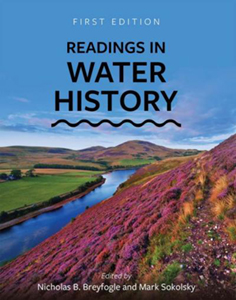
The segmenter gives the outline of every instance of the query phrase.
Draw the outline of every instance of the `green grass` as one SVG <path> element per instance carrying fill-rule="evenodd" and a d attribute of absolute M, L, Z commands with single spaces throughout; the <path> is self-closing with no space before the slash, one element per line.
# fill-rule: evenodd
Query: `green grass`
<path fill-rule="evenodd" d="M 174 280 L 178 274 L 181 270 L 180 264 L 178 262 L 174 262 L 170 264 L 169 264 L 162 273 L 160 277 L 160 282 L 166 283 L 167 284 L 171 284 Z"/>
<path fill-rule="evenodd" d="M 83 173 L 84 177 L 78 177 L 78 172 L 74 172 L 74 176 L 70 173 L 66 174 L 54 175 L 41 175 L 38 177 L 33 178 L 29 178 L 25 177 L 20 180 L 4 182 L 5 183 L 0 183 L 0 211 L 7 211 L 11 210 L 28 205 L 48 200 L 53 197 L 61 195 L 74 190 L 86 182 L 95 180 L 97 177 L 90 177 L 95 173 L 90 172 L 85 174 Z"/>
<path fill-rule="evenodd" d="M 191 251 L 193 248 L 191 244 L 189 243 L 184 245 L 181 247 L 181 250 L 186 253 Z"/>
<path fill-rule="evenodd" d="M 147 252 L 146 257 L 149 262 L 149 265 L 155 265 L 159 262 L 165 257 L 169 256 L 172 253 L 178 250 L 179 250 L 182 245 L 182 241 L 178 239 L 172 242 L 170 236 L 166 235 L 159 234 L 159 235 L 153 238 L 151 242 L 151 243 L 155 245 L 154 250 L 154 251 L 151 249 Z"/>
<path fill-rule="evenodd" d="M 234 226 L 229 226 L 227 229 L 228 232 L 231 240 L 234 242 L 236 241 L 236 227 Z"/>
<path fill-rule="evenodd" d="M 220 260 L 219 259 L 215 259 L 214 261 L 214 265 L 218 267 L 220 266 Z"/>
<path fill-rule="evenodd" d="M 128 166 L 136 166 L 150 164 L 156 161 L 153 159 L 123 159 L 119 161 L 119 165 Z"/>
<path fill-rule="evenodd" d="M 168 232 L 161 234 L 155 234 L 151 237 L 147 251 L 144 257 L 139 266 L 141 277 L 146 275 L 150 270 L 150 266 L 156 266 L 160 270 L 164 270 L 160 273 L 158 273 L 158 282 L 162 283 L 163 282 L 167 283 L 171 283 L 181 270 L 185 266 L 181 266 L 178 262 L 174 261 L 170 262 L 166 267 L 166 258 L 170 257 L 172 260 L 172 254 L 180 251 L 187 252 L 192 250 L 192 245 L 189 243 L 186 244 L 186 239 L 191 233 L 191 228 L 185 224 L 179 223 L 172 227 L 173 228 L 168 228 Z M 155 279 L 157 275 L 154 267 L 152 273 L 154 277 Z M 173 236 L 176 238 L 173 240 Z M 177 230 L 175 229 L 177 225 Z"/>
<path fill-rule="evenodd" d="M 79 171 L 77 172 L 69 172 L 61 173 L 59 176 L 80 177 L 85 177 L 83 176 L 88 177 L 93 176 L 97 174 L 101 174 L 105 172 L 99 171 Z"/>

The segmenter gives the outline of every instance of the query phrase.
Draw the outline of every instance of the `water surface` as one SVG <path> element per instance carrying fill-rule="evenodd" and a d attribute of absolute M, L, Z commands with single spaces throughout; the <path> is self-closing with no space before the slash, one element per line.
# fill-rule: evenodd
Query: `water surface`
<path fill-rule="evenodd" d="M 136 170 L 121 170 L 102 175 L 106 179 L 105 183 L 88 194 L 81 198 L 67 203 L 62 207 L 56 210 L 42 214 L 10 228 L 2 231 L 0 231 L 0 263 L 10 260 L 30 249 L 34 247 L 49 237 L 57 232 L 75 217 L 85 211 L 86 207 L 90 207 L 101 201 L 111 197 L 121 183 L 127 180 L 129 176 L 133 174 Z"/>

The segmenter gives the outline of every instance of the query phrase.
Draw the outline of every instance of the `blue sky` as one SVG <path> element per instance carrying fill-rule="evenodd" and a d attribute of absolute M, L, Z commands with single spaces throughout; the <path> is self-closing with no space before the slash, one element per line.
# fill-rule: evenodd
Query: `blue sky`
<path fill-rule="evenodd" d="M 0 146 L 19 145 L 54 146 L 78 149 L 95 145 L 112 146 L 133 139 L 145 140 L 173 148 L 188 148 L 209 149 L 236 132 L 236 114 L 235 97 L 236 93 L 235 20 L 236 8 L 235 1 L 226 0 L 178 1 L 94 1 L 33 1 L 0 1 Z M 181 129 L 169 124 L 162 128 L 155 128 L 151 124 L 137 129 L 128 124 L 115 129 L 105 124 L 96 129 L 85 125 L 72 129 L 63 124 L 53 129 L 49 124 L 62 117 L 74 122 L 86 117 L 95 122 L 107 117 L 115 122 L 131 117 L 130 113 L 125 113 L 115 103 L 115 111 L 109 113 L 103 108 L 98 113 L 60 111 L 54 112 L 54 92 L 57 88 L 66 94 L 69 89 L 85 91 L 91 89 L 117 89 L 121 91 L 132 89 L 140 91 L 144 89 L 164 90 L 168 91 L 179 90 L 172 112 L 145 112 L 141 109 L 132 114 L 132 119 L 139 122 L 147 118 L 160 122 L 170 117 L 183 124 Z M 108 86 L 106 79 L 98 85 L 78 83 L 72 84 L 69 77 L 66 62 L 80 60 L 88 63 L 92 61 L 161 61 L 166 64 L 166 83 L 153 85 L 148 83 L 144 86 L 133 84 L 130 77 L 124 84 L 115 83 Z M 66 41 L 105 41 L 143 41 L 147 43 L 151 41 L 166 41 L 166 54 L 154 55 L 147 54 L 140 55 L 112 55 L 102 54 L 72 55 L 66 54 Z M 160 18 L 161 26 L 135 26 L 113 27 L 107 24 L 102 27 L 81 27 L 72 25 L 72 18 L 85 18 L 83 17 L 126 18 Z"/>

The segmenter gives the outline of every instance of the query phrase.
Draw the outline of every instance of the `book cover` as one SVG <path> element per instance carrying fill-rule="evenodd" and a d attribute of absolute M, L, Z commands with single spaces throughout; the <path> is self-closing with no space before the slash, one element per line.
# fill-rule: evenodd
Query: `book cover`
<path fill-rule="evenodd" d="M 235 97 L 236 77 L 235 21 L 236 3 L 232 0 L 145 0 L 112 1 L 104 0 L 71 1 L 61 0 L 0 0 L 0 263 L 0 295 L 3 300 L 112 299 L 181 299 L 235 299 L 236 283 L 236 119 Z"/>

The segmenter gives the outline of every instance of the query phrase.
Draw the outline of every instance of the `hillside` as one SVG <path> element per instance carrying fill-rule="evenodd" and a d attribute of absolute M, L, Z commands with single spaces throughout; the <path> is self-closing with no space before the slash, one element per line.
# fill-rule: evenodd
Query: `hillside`
<path fill-rule="evenodd" d="M 71 166 L 93 168 L 106 170 L 107 168 L 112 166 L 123 167 L 136 166 L 148 164 L 167 157 L 182 156 L 194 155 L 200 152 L 197 150 L 179 150 L 167 148 L 143 141 L 130 141 L 114 147 L 105 148 L 100 146 L 92 147 L 80 150 L 74 150 L 63 148 L 37 147 L 25 147 L 21 146 L 3 147 L 0 148 L 0 169 L 19 168 L 30 168 L 37 164 Z"/>
<path fill-rule="evenodd" d="M 100 167 L 96 164 L 86 162 L 82 162 L 72 159 L 78 153 L 73 150 L 61 148 L 39 147 L 10 146 L 12 147 L 0 147 L 0 169 L 21 168 L 32 168 L 36 164 L 40 163 L 45 164 L 56 164 L 76 166 L 81 166 L 79 165 L 87 166 Z"/>
<path fill-rule="evenodd" d="M 189 160 L 168 171 L 143 180 L 145 176 L 141 173 L 141 183 L 136 177 L 135 184 L 128 187 L 108 200 L 102 202 L 90 208 L 62 230 L 27 253 L 1 268 L 0 273 L 2 284 L 2 294 L 5 299 L 26 298 L 33 294 L 36 299 L 36 283 L 45 282 L 57 284 L 64 283 L 99 283 L 103 272 L 116 274 L 125 273 L 132 274 L 132 282 L 161 283 L 190 283 L 198 286 L 195 294 L 185 293 L 182 299 L 219 299 L 232 299 L 236 290 L 235 282 L 236 266 L 236 223 L 235 219 L 236 177 L 236 134 L 212 150 Z M 53 292 L 49 294 L 42 292 L 40 295 L 41 299 L 52 299 L 60 292 Z M 79 292 L 73 298 L 80 298 Z"/>
<path fill-rule="evenodd" d="M 183 157 L 179 157 L 167 158 L 163 160 L 152 163 L 139 169 L 126 181 L 120 185 L 117 191 L 117 193 L 122 191 L 127 188 L 131 186 L 138 185 L 142 183 L 144 183 L 150 180 L 158 175 L 166 172 L 177 167 L 182 164 L 193 158 L 192 156 L 185 156 Z"/>
<path fill-rule="evenodd" d="M 87 151 L 84 154 L 84 151 L 79 151 L 79 159 L 93 159 L 99 161 L 107 161 L 111 163 L 111 165 L 128 163 L 131 163 L 130 160 L 135 161 L 135 160 L 140 161 L 144 161 L 151 162 L 169 157 L 175 157 L 184 156 L 195 155 L 199 153 L 199 151 L 190 149 L 191 150 L 173 149 L 153 144 L 149 142 L 143 141 L 139 141 L 133 140 L 135 141 L 129 141 L 121 144 L 115 147 L 111 147 L 99 150 L 91 153 Z"/>

